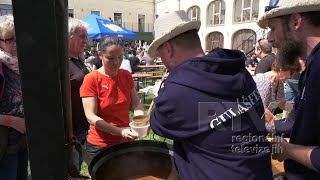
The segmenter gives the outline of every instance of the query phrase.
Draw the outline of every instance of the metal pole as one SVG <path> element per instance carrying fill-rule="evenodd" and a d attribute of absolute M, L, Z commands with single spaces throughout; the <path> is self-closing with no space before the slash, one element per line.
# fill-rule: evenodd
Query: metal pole
<path fill-rule="evenodd" d="M 68 64 L 67 41 L 67 20 L 68 0 L 35 0 L 31 1 L 23 0 L 12 0 L 16 34 L 17 38 L 17 46 L 20 72 L 22 83 L 23 98 L 27 133 L 27 139 L 30 163 L 31 164 L 32 180 L 60 180 L 67 179 L 68 165 L 68 154 L 69 148 L 65 145 L 69 143 L 70 135 L 72 127 L 71 123 L 70 106 L 70 90 Z"/>

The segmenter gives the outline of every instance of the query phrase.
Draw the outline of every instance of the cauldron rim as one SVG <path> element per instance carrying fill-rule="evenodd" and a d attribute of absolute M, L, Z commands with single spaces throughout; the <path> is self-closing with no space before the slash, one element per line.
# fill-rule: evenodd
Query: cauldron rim
<path fill-rule="evenodd" d="M 161 152 L 167 154 L 173 157 L 173 147 L 172 145 L 165 142 L 150 140 L 137 140 L 135 141 L 125 142 L 113 145 L 104 149 L 100 152 L 95 155 L 91 161 L 88 167 L 89 173 L 91 176 L 93 180 L 96 180 L 95 176 L 97 171 L 101 164 L 101 162 L 105 162 L 105 158 L 106 159 L 111 155 L 116 152 L 120 150 L 122 150 L 139 147 L 147 147 L 156 148 L 164 150 L 167 150 L 167 152 Z"/>

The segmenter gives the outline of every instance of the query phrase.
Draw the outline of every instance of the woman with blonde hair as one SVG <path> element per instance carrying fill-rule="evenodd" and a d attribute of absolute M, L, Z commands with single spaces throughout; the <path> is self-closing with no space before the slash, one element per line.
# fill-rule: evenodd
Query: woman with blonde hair
<path fill-rule="evenodd" d="M 13 18 L 10 14 L 5 16 L 0 16 L 0 78 L 0 119 L 0 179 L 11 180 L 27 180 L 28 170 L 27 172 L 28 160 L 25 136 L 25 127 L 24 112 L 22 98 L 21 84 L 18 63 L 15 32 Z"/>

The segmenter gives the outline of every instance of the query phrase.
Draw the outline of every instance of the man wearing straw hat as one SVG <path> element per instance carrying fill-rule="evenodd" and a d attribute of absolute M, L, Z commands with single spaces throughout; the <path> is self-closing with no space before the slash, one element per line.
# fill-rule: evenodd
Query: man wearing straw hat
<path fill-rule="evenodd" d="M 155 22 L 155 39 L 150 46 L 148 52 L 153 57 L 160 56 L 162 61 L 170 73 L 154 101 L 155 107 L 150 116 L 151 127 L 156 134 L 174 140 L 174 159 L 179 174 L 183 180 L 207 180 L 212 179 L 216 180 L 235 179 L 258 180 L 268 180 L 272 179 L 269 143 L 265 141 L 266 134 L 263 116 L 264 110 L 262 102 L 254 81 L 245 67 L 245 55 L 238 50 L 215 49 L 206 55 L 203 50 L 197 32 L 200 27 L 200 22 L 190 20 L 185 11 L 176 11 L 159 17 Z"/>
<path fill-rule="evenodd" d="M 280 138 L 278 140 L 283 149 L 282 153 L 273 154 L 273 157 L 281 161 L 285 159 L 285 168 L 287 176 L 289 180 L 297 180 L 308 179 L 313 180 L 320 179 L 320 98 L 319 94 L 320 90 L 320 0 L 279 0 L 277 1 L 271 0 L 269 6 L 266 7 L 266 13 L 259 20 L 258 25 L 263 28 L 269 27 L 271 29 L 269 39 L 273 46 L 279 49 L 278 60 L 283 64 L 292 64 L 300 58 L 307 59 L 307 68 L 301 76 L 300 83 L 300 97 L 296 100 L 295 111 L 296 117 L 291 134 L 290 143 L 286 142 Z"/>

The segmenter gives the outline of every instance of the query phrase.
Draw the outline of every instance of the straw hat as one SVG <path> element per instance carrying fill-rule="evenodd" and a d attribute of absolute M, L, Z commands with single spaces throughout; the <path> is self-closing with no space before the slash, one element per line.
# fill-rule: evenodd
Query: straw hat
<path fill-rule="evenodd" d="M 268 11 L 259 19 L 258 24 L 261 28 L 266 28 L 268 25 L 268 19 L 286 15 L 297 13 L 307 12 L 316 11 L 320 11 L 320 0 L 270 0 L 270 4 L 265 8 L 268 9 L 266 8 L 272 9 Z"/>
<path fill-rule="evenodd" d="M 201 25 L 202 24 L 198 21 L 191 21 L 185 11 L 181 10 L 179 11 L 175 11 L 161 16 L 157 19 L 155 20 L 154 27 L 155 35 L 155 39 L 150 45 L 148 50 L 148 54 L 153 57 L 158 57 L 157 50 L 162 44 L 171 39 L 183 33 L 194 29 L 199 30 Z"/>

